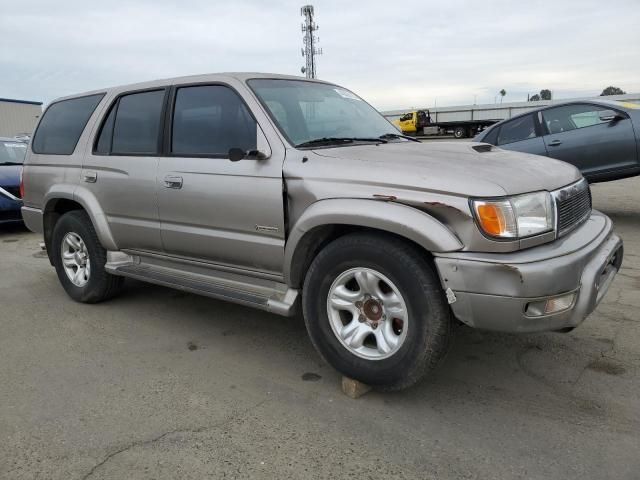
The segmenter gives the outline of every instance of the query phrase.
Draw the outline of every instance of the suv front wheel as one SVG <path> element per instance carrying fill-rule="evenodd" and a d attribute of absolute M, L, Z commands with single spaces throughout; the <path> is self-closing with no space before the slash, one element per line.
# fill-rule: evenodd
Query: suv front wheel
<path fill-rule="evenodd" d="M 124 278 L 109 274 L 104 268 L 106 261 L 106 250 L 102 247 L 89 217 L 85 211 L 76 210 L 64 214 L 57 222 L 54 228 L 51 245 L 52 249 L 51 254 L 59 280 L 69 296 L 76 301 L 86 303 L 96 303 L 110 298 L 117 294 L 123 284 Z"/>
<path fill-rule="evenodd" d="M 405 388 L 415 383 L 437 366 L 447 352 L 452 333 L 449 309 L 439 281 L 424 252 L 416 247 L 390 235 L 358 233 L 339 238 L 322 250 L 314 260 L 306 276 L 303 291 L 303 308 L 306 325 L 313 344 L 328 363 L 345 375 L 378 388 L 389 390 Z"/>

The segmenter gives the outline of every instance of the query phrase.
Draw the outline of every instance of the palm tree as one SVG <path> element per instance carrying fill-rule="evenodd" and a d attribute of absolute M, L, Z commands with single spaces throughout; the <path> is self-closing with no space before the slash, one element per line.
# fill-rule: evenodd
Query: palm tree
<path fill-rule="evenodd" d="M 501 104 L 503 100 L 503 99 L 505 96 L 507 92 L 506 93 L 505 89 L 501 89 L 499 93 L 501 97 Z"/>

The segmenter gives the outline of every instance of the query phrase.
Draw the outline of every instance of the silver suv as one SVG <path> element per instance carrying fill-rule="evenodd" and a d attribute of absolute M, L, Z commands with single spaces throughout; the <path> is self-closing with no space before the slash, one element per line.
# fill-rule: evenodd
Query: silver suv
<path fill-rule="evenodd" d="M 331 83 L 268 74 L 218 74 L 163 80 L 97 91 L 60 99 L 49 105 L 37 128 L 23 169 L 24 219 L 30 230 L 43 233 L 48 255 L 67 294 L 79 302 L 100 302 L 117 294 L 125 276 L 291 316 L 301 308 L 311 340 L 321 355 L 341 373 L 379 388 L 398 389 L 411 385 L 434 368 L 445 355 L 455 319 L 475 328 L 514 332 L 572 329 L 584 320 L 603 297 L 622 262 L 622 243 L 608 217 L 591 209 L 590 189 L 576 168 L 553 159 L 502 150 L 484 143 L 420 143 L 399 133 L 384 117 L 354 93 Z"/>

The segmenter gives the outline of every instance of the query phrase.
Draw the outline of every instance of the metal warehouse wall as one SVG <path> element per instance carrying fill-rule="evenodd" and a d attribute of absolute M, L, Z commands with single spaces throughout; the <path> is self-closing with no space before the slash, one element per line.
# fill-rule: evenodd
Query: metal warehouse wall
<path fill-rule="evenodd" d="M 12 137 L 19 134 L 33 134 L 36 124 L 42 113 L 42 104 L 38 102 L 32 102 L 4 99 L 0 99 L 0 136 L 7 137 Z"/>
<path fill-rule="evenodd" d="M 449 107 L 439 107 L 435 108 L 423 107 L 412 109 L 385 111 L 381 112 L 385 117 L 392 121 L 398 118 L 405 113 L 414 110 L 429 110 L 433 120 L 442 122 L 449 121 L 481 120 L 492 119 L 507 119 L 522 113 L 555 103 L 560 103 L 577 100 L 601 99 L 636 102 L 640 101 L 640 94 L 627 94 L 602 97 L 598 97 L 567 99 L 563 99 L 548 101 L 526 102 L 514 102 L 498 104 L 465 105 Z"/>

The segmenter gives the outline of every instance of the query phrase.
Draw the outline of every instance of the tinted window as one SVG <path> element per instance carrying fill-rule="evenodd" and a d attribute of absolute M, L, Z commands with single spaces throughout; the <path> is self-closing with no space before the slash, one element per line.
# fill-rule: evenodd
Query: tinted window
<path fill-rule="evenodd" d="M 116 112 L 116 106 L 114 105 L 111 109 L 107 118 L 102 127 L 98 141 L 96 147 L 95 152 L 101 154 L 108 154 L 111 150 L 111 143 L 113 134 L 113 130 Z"/>
<path fill-rule="evenodd" d="M 35 153 L 68 155 L 72 154 L 89 118 L 104 95 L 99 94 L 56 102 L 48 107 L 41 120 L 32 143 L 32 148 Z"/>
<path fill-rule="evenodd" d="M 529 139 L 536 137 L 534 120 L 532 115 L 526 115 L 526 116 L 518 118 L 503 124 L 499 130 L 498 139 L 498 145 L 501 145 Z"/>
<path fill-rule="evenodd" d="M 237 94 L 230 88 L 223 86 L 198 86 L 178 88 L 176 96 L 172 132 L 172 153 L 185 155 L 194 154 L 226 156 L 231 148 L 239 148 L 247 151 L 256 149 L 256 123 L 245 105 Z"/>
<path fill-rule="evenodd" d="M 610 109 L 593 105 L 583 104 L 576 104 L 574 105 L 569 105 L 553 108 L 543 111 L 543 117 L 549 133 L 554 134 L 560 133 L 608 122 L 607 120 L 604 121 L 599 119 L 601 112 L 610 111 Z"/>
<path fill-rule="evenodd" d="M 500 129 L 500 127 L 493 127 L 495 128 L 491 128 L 482 141 L 490 144 L 495 145 L 497 144 L 497 135 Z"/>
<path fill-rule="evenodd" d="M 117 107 L 114 126 L 113 136 L 112 153 L 124 154 L 157 153 L 158 149 L 158 139 L 161 122 L 161 114 L 165 90 L 157 90 L 126 95 L 120 98 Z"/>

